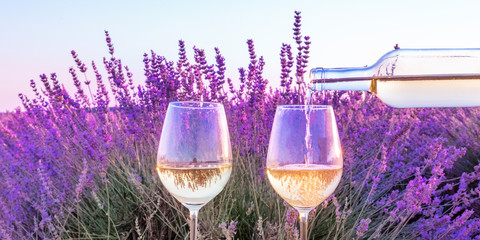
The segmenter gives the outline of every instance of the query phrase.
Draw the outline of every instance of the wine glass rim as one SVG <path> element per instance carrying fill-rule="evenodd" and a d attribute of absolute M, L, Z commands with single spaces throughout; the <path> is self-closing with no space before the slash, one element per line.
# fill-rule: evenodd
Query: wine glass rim
<path fill-rule="evenodd" d="M 332 106 L 330 105 L 278 105 L 277 108 L 279 109 L 296 110 L 300 110 L 304 111 L 308 106 L 310 109 L 311 110 L 317 110 L 328 109 L 332 109 Z"/>
<path fill-rule="evenodd" d="M 202 109 L 215 109 L 223 107 L 224 106 L 220 103 L 211 102 L 195 101 L 177 101 L 175 102 L 171 102 L 170 101 L 169 106 L 179 108 Z"/>

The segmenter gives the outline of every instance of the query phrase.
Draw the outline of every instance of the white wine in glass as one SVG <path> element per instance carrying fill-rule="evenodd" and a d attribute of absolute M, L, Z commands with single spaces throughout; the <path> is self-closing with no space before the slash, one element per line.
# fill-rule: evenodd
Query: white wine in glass
<path fill-rule="evenodd" d="M 220 193 L 228 181 L 232 170 L 232 156 L 229 136 L 224 107 L 220 103 L 200 102 L 173 102 L 169 104 L 165 119 L 160 140 L 156 169 L 162 183 L 168 191 L 190 211 L 190 239 L 196 239 L 197 231 L 197 222 L 198 210 Z"/>
<path fill-rule="evenodd" d="M 204 165 L 192 164 L 159 164 L 157 170 L 162 183 L 171 194 L 182 203 L 191 206 L 202 206 L 212 199 L 220 192 L 226 184 L 230 176 L 232 169 L 232 164 L 208 164 Z"/>
<path fill-rule="evenodd" d="M 318 164 L 290 164 L 278 167 L 267 168 L 267 173 L 270 183 L 278 194 L 288 203 L 295 208 L 307 209 L 313 209 L 332 194 L 340 181 L 342 174 L 342 166 L 333 166 Z"/>
<path fill-rule="evenodd" d="M 300 220 L 300 239 L 307 239 L 307 227 L 308 213 L 316 207 L 333 193 L 340 181 L 343 169 L 343 158 L 335 118 L 331 106 L 306 105 L 302 106 L 278 106 L 276 112 L 271 134 L 267 158 L 267 176 L 273 188 L 282 198 L 299 212 Z"/>

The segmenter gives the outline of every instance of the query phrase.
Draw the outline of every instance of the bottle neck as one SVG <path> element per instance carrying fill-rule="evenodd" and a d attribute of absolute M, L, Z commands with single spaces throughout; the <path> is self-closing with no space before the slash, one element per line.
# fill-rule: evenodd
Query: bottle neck
<path fill-rule="evenodd" d="M 310 87 L 313 91 L 330 90 L 358 90 L 369 91 L 370 89 L 372 77 L 373 75 L 371 67 L 360 67 L 356 68 L 315 68 L 310 71 Z"/>

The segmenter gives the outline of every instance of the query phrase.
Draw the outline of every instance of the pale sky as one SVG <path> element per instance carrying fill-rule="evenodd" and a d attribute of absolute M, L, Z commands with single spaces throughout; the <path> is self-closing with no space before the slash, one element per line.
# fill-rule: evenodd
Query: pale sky
<path fill-rule="evenodd" d="M 33 97 L 29 84 L 30 79 L 35 79 L 41 86 L 38 75 L 56 72 L 61 82 L 71 90 L 73 85 L 68 70 L 70 66 L 76 66 L 69 51 L 75 50 L 83 61 L 89 64 L 93 59 L 99 68 L 103 68 L 102 58 L 108 54 L 103 30 L 109 30 L 117 55 L 133 72 L 136 85 L 144 83 L 142 55 L 152 50 L 172 61 L 178 61 L 178 40 L 183 39 L 186 43 L 188 58 L 193 59 L 193 46 L 205 49 L 210 65 L 214 63 L 214 47 L 219 47 L 226 60 L 227 76 L 237 81 L 239 67 L 247 67 L 249 59 L 246 42 L 248 38 L 254 40 L 257 56 L 264 56 L 266 62 L 265 75 L 271 86 L 279 86 L 280 66 L 279 55 L 282 42 L 294 44 L 292 36 L 294 10 L 302 11 L 302 34 L 310 36 L 312 41 L 309 67 L 350 67 L 370 65 L 385 53 L 391 50 L 397 42 L 401 48 L 445 48 L 480 47 L 480 1 L 437 1 L 406 0 L 398 1 L 376 0 L 356 1 L 352 0 L 310 1 L 266 1 L 256 0 L 234 1 L 207 0 L 201 1 L 102 1 L 95 0 L 77 1 L 28 1 L 0 0 L 0 111 L 10 111 L 21 104 L 17 94 L 21 92 Z M 94 76 L 89 65 L 88 77 L 93 80 Z"/>

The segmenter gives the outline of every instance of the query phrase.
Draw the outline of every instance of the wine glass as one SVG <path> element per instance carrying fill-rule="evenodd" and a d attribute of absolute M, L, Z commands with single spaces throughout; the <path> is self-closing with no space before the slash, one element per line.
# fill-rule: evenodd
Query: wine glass
<path fill-rule="evenodd" d="M 277 107 L 272 129 L 267 156 L 267 176 L 275 191 L 288 203 L 298 211 L 300 219 L 300 239 L 307 239 L 307 222 L 309 212 L 317 206 L 333 193 L 340 181 L 343 169 L 343 160 L 339 137 L 334 114 L 331 106 L 313 105 L 285 105 Z"/>
<path fill-rule="evenodd" d="M 232 169 L 232 155 L 227 122 L 223 104 L 208 102 L 171 102 L 168 107 L 161 135 L 157 159 L 157 171 L 161 181 L 167 190 L 190 211 L 190 239 L 195 240 L 197 233 L 197 218 L 199 209 L 221 192 L 230 177 Z"/>

